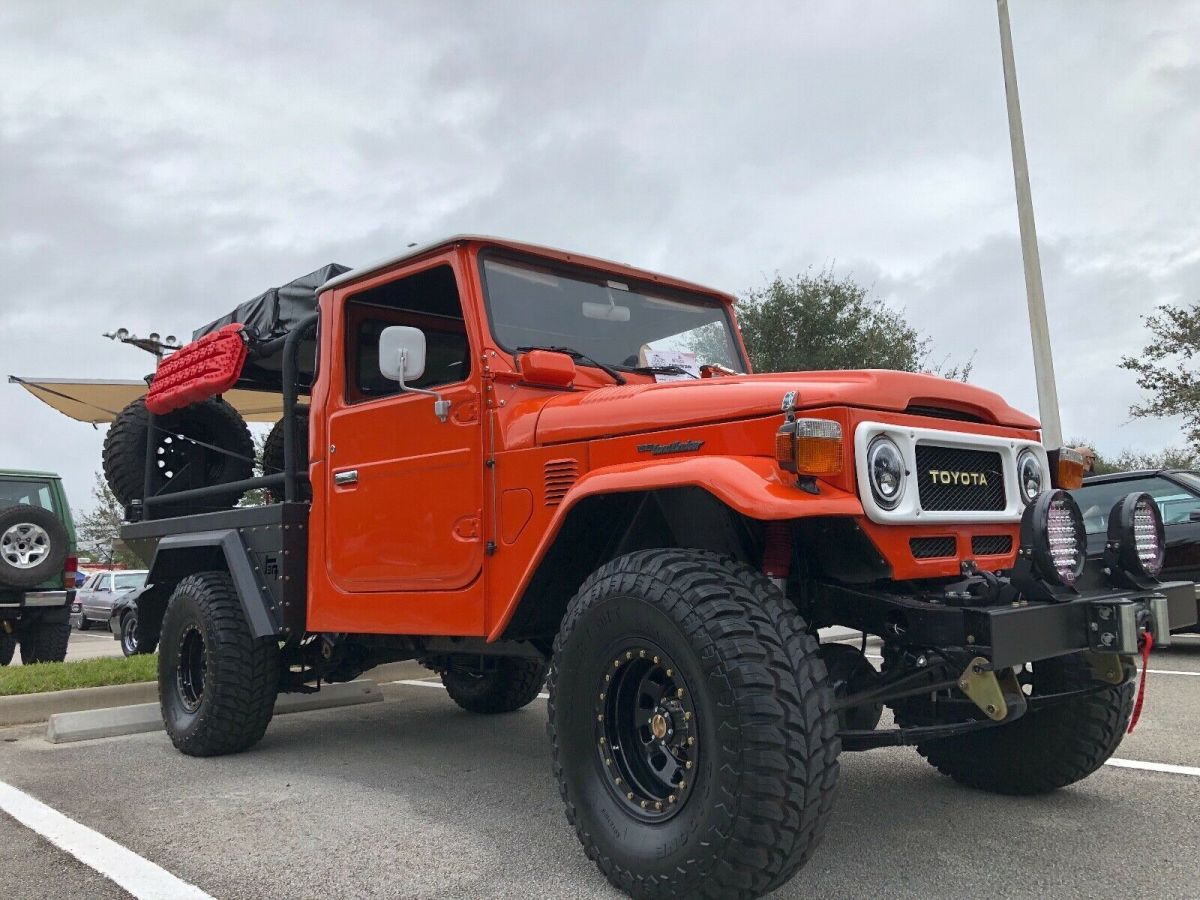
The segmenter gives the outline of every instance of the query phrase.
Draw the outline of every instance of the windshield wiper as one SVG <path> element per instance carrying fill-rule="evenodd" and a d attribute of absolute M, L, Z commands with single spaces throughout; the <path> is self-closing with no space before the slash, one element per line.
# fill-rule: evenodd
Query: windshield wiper
<path fill-rule="evenodd" d="M 653 375 L 686 375 L 692 378 L 699 378 L 696 374 L 681 366 L 674 364 L 667 365 L 653 365 L 630 367 L 619 367 L 624 371 L 640 374 Z"/>
<path fill-rule="evenodd" d="M 559 345 L 533 345 L 517 347 L 517 352 L 527 352 L 533 350 L 543 350 L 562 353 L 571 357 L 575 360 L 600 369 L 610 376 L 618 384 L 623 385 L 627 383 L 627 379 L 618 371 L 612 367 L 600 362 L 573 348 Z"/>

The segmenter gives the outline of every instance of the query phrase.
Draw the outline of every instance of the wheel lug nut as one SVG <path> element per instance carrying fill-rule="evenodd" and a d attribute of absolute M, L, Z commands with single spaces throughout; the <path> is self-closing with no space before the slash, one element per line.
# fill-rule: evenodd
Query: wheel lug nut
<path fill-rule="evenodd" d="M 687 781 L 680 781 L 679 785 L 678 786 L 680 790 L 682 790 L 686 789 L 687 785 Z"/>
<path fill-rule="evenodd" d="M 599 698 L 602 702 L 604 700 L 606 695 L 604 691 L 599 694 Z"/>
<path fill-rule="evenodd" d="M 633 654 L 631 651 L 627 651 L 625 655 L 627 660 L 629 660 L 633 658 Z"/>
<path fill-rule="evenodd" d="M 648 805 L 647 801 L 643 800 L 639 802 L 642 809 L 646 809 Z"/>
<path fill-rule="evenodd" d="M 677 798 L 675 794 L 671 794 L 668 798 L 669 803 L 675 803 Z"/>
<path fill-rule="evenodd" d="M 606 738 L 602 736 L 599 740 L 599 744 L 603 747 L 606 743 Z"/>
<path fill-rule="evenodd" d="M 679 699 L 684 696 L 684 691 L 681 687 L 676 690 L 676 698 Z"/>
<path fill-rule="evenodd" d="M 627 795 L 627 799 L 632 801 L 634 799 L 634 795 L 632 792 L 628 792 Z"/>
<path fill-rule="evenodd" d="M 653 656 L 652 660 L 654 664 L 658 664 L 660 660 L 658 656 Z"/>
<path fill-rule="evenodd" d="M 670 668 L 668 668 L 665 673 L 667 677 L 672 677 L 674 671 Z"/>
<path fill-rule="evenodd" d="M 656 801 L 655 806 L 656 810 L 661 810 L 663 806 L 662 802 L 660 801 Z"/>
<path fill-rule="evenodd" d="M 693 768 L 693 762 L 689 760 L 685 764 L 685 768 L 689 770 Z"/>
<path fill-rule="evenodd" d="M 618 786 L 622 784 L 622 778 L 618 776 L 618 777 L 615 778 L 615 784 L 618 785 Z"/>
<path fill-rule="evenodd" d="M 644 650 L 640 650 L 639 653 L 639 657 L 643 659 L 646 655 L 646 651 Z"/>
<path fill-rule="evenodd" d="M 597 721 L 598 721 L 602 722 L 604 717 L 603 718 L 603 714 L 598 714 L 597 717 Z"/>
<path fill-rule="evenodd" d="M 612 763 L 611 758 L 606 758 L 605 763 L 606 766 L 610 767 Z"/>
<path fill-rule="evenodd" d="M 684 716 L 685 721 L 689 721 L 692 717 L 692 713 L 689 711 L 685 711 Z"/>

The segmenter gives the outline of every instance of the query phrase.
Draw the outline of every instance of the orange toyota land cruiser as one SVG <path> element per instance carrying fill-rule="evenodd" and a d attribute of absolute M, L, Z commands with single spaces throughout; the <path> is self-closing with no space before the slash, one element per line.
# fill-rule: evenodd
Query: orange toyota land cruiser
<path fill-rule="evenodd" d="M 151 569 L 137 616 L 140 647 L 159 646 L 160 695 L 167 732 L 178 750 L 196 757 L 244 751 L 264 736 L 277 694 L 353 679 L 377 664 L 411 658 L 440 674 L 450 698 L 471 713 L 509 713 L 531 703 L 546 684 L 554 776 L 583 848 L 615 886 L 635 896 L 760 896 L 790 879 L 817 848 L 834 804 L 841 751 L 909 745 L 950 778 L 1003 795 L 1045 793 L 1088 776 L 1114 752 L 1135 713 L 1136 657 L 1198 614 L 1192 583 L 1161 583 L 1162 517 L 1149 495 L 1131 494 L 1112 509 L 1105 560 L 1086 567 L 1082 513 L 1065 489 L 1080 485 L 1082 461 L 1066 449 L 1042 447 L 1037 422 L 984 389 L 931 376 L 880 370 L 752 374 L 729 294 L 586 256 L 490 238 L 455 237 L 352 272 L 332 265 L 252 300 L 197 332 L 193 342 L 163 362 L 146 396 L 123 411 L 105 440 L 105 471 L 129 518 L 121 533 Z M 281 411 L 256 477 L 247 425 L 221 395 L 234 388 L 263 391 L 263 408 Z M 863 632 L 862 642 L 824 642 L 819 630 L 836 625 Z M 249 489 L 267 492 L 273 503 L 233 507 Z M 863 653 L 868 634 L 883 644 L 879 668 Z"/>

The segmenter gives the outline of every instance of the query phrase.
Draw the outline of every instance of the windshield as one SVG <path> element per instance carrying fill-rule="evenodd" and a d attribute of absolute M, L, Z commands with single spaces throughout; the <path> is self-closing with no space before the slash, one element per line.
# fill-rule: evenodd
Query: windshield
<path fill-rule="evenodd" d="M 483 262 L 485 289 L 493 332 L 500 344 L 511 351 L 521 347 L 567 347 L 614 367 L 677 366 L 696 376 L 700 365 L 715 364 L 737 371 L 745 370 L 725 305 L 716 299 L 675 293 L 635 290 L 626 282 L 580 272 L 570 273 L 488 257 Z"/>
<path fill-rule="evenodd" d="M 1087 534 L 1106 533 L 1110 513 L 1116 502 L 1132 492 L 1144 492 L 1150 494 L 1159 505 L 1165 525 L 1187 523 L 1193 510 L 1200 510 L 1200 498 L 1172 481 L 1158 476 L 1092 484 L 1070 491 L 1083 513 Z"/>
<path fill-rule="evenodd" d="M 130 573 L 128 574 L 116 574 L 114 577 L 114 590 L 118 592 L 122 591 L 135 589 L 140 587 L 144 584 L 146 577 L 146 573 Z"/>
<path fill-rule="evenodd" d="M 42 481 L 35 481 L 0 479 L 0 508 L 15 505 L 28 505 L 56 512 L 54 501 L 54 495 L 48 482 Z"/>

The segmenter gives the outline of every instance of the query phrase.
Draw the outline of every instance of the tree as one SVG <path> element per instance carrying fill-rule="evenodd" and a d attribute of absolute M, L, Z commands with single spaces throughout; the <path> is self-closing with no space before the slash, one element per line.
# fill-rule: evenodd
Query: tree
<path fill-rule="evenodd" d="M 1137 417 L 1183 416 L 1187 427 L 1187 437 L 1194 450 L 1200 450 L 1200 372 L 1194 358 L 1200 350 L 1200 301 L 1183 307 L 1160 305 L 1155 313 L 1142 318 L 1144 323 L 1155 339 L 1144 348 L 1140 357 L 1123 357 L 1119 367 L 1136 373 L 1138 386 L 1151 395 L 1149 401 L 1132 406 L 1129 412 Z"/>
<path fill-rule="evenodd" d="M 972 367 L 971 361 L 951 366 L 947 358 L 935 363 L 929 359 L 930 339 L 908 324 L 902 313 L 891 309 L 849 276 L 836 276 L 831 268 L 788 278 L 778 275 L 765 287 L 748 291 L 737 305 L 738 319 L 755 372 L 878 368 L 911 371 L 928 371 L 966 382 Z"/>
<path fill-rule="evenodd" d="M 119 538 L 119 531 L 124 515 L 123 507 L 113 494 L 101 473 L 97 471 L 92 493 L 96 505 L 88 512 L 75 514 L 77 543 L 80 555 L 90 558 L 95 565 L 111 566 L 115 565 L 138 568 L 144 564 Z"/>
<path fill-rule="evenodd" d="M 1065 445 L 1071 447 L 1085 446 L 1092 448 L 1095 453 L 1094 473 L 1101 474 L 1148 469 L 1184 469 L 1195 468 L 1200 462 L 1200 454 L 1189 448 L 1166 448 L 1156 451 L 1139 451 L 1126 448 L 1115 456 L 1109 457 L 1096 450 L 1094 444 L 1084 439 L 1073 438 Z"/>

